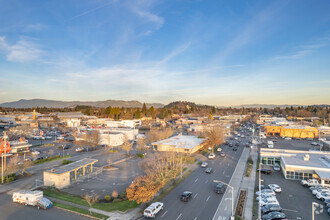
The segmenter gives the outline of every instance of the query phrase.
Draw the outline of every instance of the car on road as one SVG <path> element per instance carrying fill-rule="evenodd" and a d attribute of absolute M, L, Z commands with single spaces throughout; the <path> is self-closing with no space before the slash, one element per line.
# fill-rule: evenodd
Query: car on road
<path fill-rule="evenodd" d="M 237 151 L 238 148 L 237 147 L 233 147 L 233 151 Z"/>
<path fill-rule="evenodd" d="M 157 202 L 153 203 L 144 210 L 144 217 L 149 218 L 155 218 L 157 213 L 161 211 L 162 209 L 163 211 L 164 204 L 160 202 Z"/>
<path fill-rule="evenodd" d="M 208 165 L 208 163 L 207 162 L 203 162 L 201 165 L 201 167 L 207 167 Z"/>
<path fill-rule="evenodd" d="M 223 151 L 222 153 L 221 151 L 220 156 L 225 157 L 226 155 Z"/>
<path fill-rule="evenodd" d="M 222 150 L 219 146 L 217 149 L 217 152 L 221 152 Z"/>
<path fill-rule="evenodd" d="M 262 220 L 282 220 L 286 219 L 286 215 L 282 212 L 271 212 L 267 214 L 262 216 Z"/>
<path fill-rule="evenodd" d="M 38 151 L 32 151 L 31 154 L 35 155 L 39 155 L 41 153 Z"/>
<path fill-rule="evenodd" d="M 183 201 L 187 202 L 188 201 L 192 198 L 192 192 L 188 191 L 186 191 L 182 193 L 180 197 L 180 200 Z"/>
<path fill-rule="evenodd" d="M 318 143 L 314 142 L 312 142 L 311 145 L 316 146 L 318 146 Z"/>
<path fill-rule="evenodd" d="M 276 195 L 276 193 L 271 189 L 263 189 L 262 191 L 261 189 L 261 194 L 265 194 Z M 257 191 L 256 194 L 258 197 L 260 192 L 258 191 Z"/>
<path fill-rule="evenodd" d="M 225 185 L 222 183 L 218 183 L 215 187 L 215 193 L 219 194 L 223 194 L 225 190 Z"/>
<path fill-rule="evenodd" d="M 76 148 L 75 151 L 78 152 L 83 152 L 84 150 L 84 148 L 80 147 L 78 148 Z"/>
<path fill-rule="evenodd" d="M 205 169 L 205 173 L 211 174 L 210 173 L 212 172 L 212 168 L 207 168 Z"/>
<path fill-rule="evenodd" d="M 276 171 L 280 171 L 280 166 L 277 164 L 276 163 L 273 167 L 274 170 Z"/>
<path fill-rule="evenodd" d="M 264 174 L 269 174 L 267 175 L 271 174 L 271 170 L 270 169 L 266 169 L 262 168 L 261 170 L 260 168 L 260 172 Z M 258 170 L 259 172 L 259 169 Z"/>
<path fill-rule="evenodd" d="M 233 147 L 233 144 L 231 143 L 230 142 L 229 147 Z"/>
<path fill-rule="evenodd" d="M 210 153 L 208 157 L 210 159 L 214 159 L 215 158 L 215 154 L 214 153 Z"/>
<path fill-rule="evenodd" d="M 262 215 L 268 214 L 268 213 L 276 211 L 278 212 L 282 212 L 282 209 L 279 205 L 275 204 L 268 204 L 270 205 L 266 205 L 262 207 L 261 206 L 261 211 Z"/>
<path fill-rule="evenodd" d="M 277 193 L 281 192 L 281 187 L 276 184 L 270 184 L 269 183 L 268 188 L 271 189 Z"/>

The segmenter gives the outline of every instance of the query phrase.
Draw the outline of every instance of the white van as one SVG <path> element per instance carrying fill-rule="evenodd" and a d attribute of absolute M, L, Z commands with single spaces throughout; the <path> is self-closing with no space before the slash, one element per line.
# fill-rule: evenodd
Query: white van
<path fill-rule="evenodd" d="M 161 211 L 162 209 L 163 211 L 163 203 L 159 202 L 154 202 L 156 203 L 153 203 L 148 207 L 144 210 L 144 217 L 149 218 L 155 218 L 157 213 Z"/>
<path fill-rule="evenodd" d="M 274 148 L 274 145 L 273 141 L 267 141 L 267 144 L 268 148 Z"/>

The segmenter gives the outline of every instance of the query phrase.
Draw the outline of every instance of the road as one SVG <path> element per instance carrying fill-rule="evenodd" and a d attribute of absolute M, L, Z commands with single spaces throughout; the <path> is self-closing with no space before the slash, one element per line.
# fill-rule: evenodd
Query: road
<path fill-rule="evenodd" d="M 206 161 L 210 164 L 207 166 L 212 168 L 213 172 L 210 174 L 205 173 L 204 168 L 199 167 L 191 174 L 168 195 L 163 200 L 164 206 L 164 210 L 157 215 L 156 219 L 190 220 L 207 219 L 212 219 L 216 211 L 223 196 L 223 194 L 217 194 L 213 191 L 216 184 L 212 180 L 220 180 L 228 184 L 234 171 L 237 163 L 240 157 L 246 142 L 246 138 L 241 144 L 237 151 L 233 151 L 231 147 L 224 145 L 222 149 L 226 153 L 226 157 L 220 157 L 218 153 L 215 159 L 211 160 L 209 159 Z M 190 190 L 193 194 L 193 198 L 188 202 L 181 202 L 179 198 L 182 192 Z"/>

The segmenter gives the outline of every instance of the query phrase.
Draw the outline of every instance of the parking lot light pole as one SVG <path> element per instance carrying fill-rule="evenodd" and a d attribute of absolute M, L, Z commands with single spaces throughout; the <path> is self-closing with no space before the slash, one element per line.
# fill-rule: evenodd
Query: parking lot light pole
<path fill-rule="evenodd" d="M 233 187 L 226 183 L 219 180 L 213 180 L 213 182 L 218 183 L 219 182 L 224 184 L 231 188 L 232 192 L 232 216 L 230 217 L 234 217 L 234 187 Z"/>
<path fill-rule="evenodd" d="M 261 180 L 262 182 L 261 177 L 261 169 L 262 163 L 259 163 L 259 202 L 258 211 L 259 219 L 261 219 Z"/>
<path fill-rule="evenodd" d="M 318 203 L 314 202 L 312 202 L 312 220 L 314 220 L 314 205 L 318 206 Z"/>

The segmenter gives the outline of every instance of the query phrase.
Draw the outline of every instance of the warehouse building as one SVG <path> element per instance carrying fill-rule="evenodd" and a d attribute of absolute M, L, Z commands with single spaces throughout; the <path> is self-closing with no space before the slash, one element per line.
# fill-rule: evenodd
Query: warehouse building
<path fill-rule="evenodd" d="M 83 177 L 95 171 L 93 165 L 99 160 L 88 158 L 84 158 L 84 159 L 56 168 L 46 171 L 44 171 L 43 176 L 44 186 L 53 186 L 60 189 L 68 186 L 74 182 L 80 177 Z"/>
<path fill-rule="evenodd" d="M 264 128 L 266 131 L 267 136 L 274 136 L 300 138 L 317 138 L 318 136 L 318 129 L 314 127 L 297 125 L 287 126 L 281 126 L 267 125 L 269 126 L 264 126 Z"/>
<path fill-rule="evenodd" d="M 203 147 L 203 143 L 205 139 L 201 138 L 199 138 L 196 136 L 181 135 L 177 135 L 166 139 L 155 142 L 152 143 L 153 148 L 158 151 L 168 151 L 186 153 L 194 153 L 199 150 Z"/>

